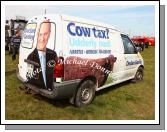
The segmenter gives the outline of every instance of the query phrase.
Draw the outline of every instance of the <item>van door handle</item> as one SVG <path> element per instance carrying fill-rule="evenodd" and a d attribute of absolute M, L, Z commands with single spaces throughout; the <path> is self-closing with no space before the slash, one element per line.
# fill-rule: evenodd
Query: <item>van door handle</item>
<path fill-rule="evenodd" d="M 26 62 L 30 64 L 32 64 L 36 66 L 41 66 L 39 64 L 33 61 L 26 59 L 24 59 L 24 62 Z"/>

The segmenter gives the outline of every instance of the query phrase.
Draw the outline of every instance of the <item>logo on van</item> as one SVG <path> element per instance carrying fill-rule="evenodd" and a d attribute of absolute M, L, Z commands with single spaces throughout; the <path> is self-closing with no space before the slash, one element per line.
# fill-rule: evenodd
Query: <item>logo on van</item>
<path fill-rule="evenodd" d="M 76 26 L 75 23 L 72 22 L 68 24 L 67 27 L 67 31 L 68 31 L 70 35 L 75 36 L 80 36 L 89 37 L 94 36 L 96 38 L 109 39 L 109 29 L 106 28 L 106 30 L 99 30 L 94 27 L 92 28 L 83 27 L 79 26 Z"/>
<path fill-rule="evenodd" d="M 126 64 L 126 66 L 139 64 L 142 64 L 142 61 L 140 60 L 131 61 L 133 60 L 129 61 L 127 61 Z"/>

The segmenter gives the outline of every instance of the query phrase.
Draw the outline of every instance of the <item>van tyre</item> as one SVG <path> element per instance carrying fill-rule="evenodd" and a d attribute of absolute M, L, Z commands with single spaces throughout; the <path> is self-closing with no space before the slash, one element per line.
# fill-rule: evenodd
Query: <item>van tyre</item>
<path fill-rule="evenodd" d="M 135 83 L 143 80 L 144 73 L 144 69 L 141 67 L 139 67 L 137 71 L 133 80 L 131 81 Z"/>
<path fill-rule="evenodd" d="M 78 89 L 78 90 L 76 94 L 75 101 L 75 105 L 78 107 L 82 107 L 86 106 L 91 103 L 95 95 L 95 90 L 96 86 L 94 82 L 91 80 L 84 80 L 86 81 L 82 82 Z"/>

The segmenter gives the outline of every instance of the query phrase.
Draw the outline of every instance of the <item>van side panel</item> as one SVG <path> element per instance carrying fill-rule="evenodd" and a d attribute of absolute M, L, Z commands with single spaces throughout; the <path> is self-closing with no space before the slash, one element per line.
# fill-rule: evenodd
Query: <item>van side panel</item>
<path fill-rule="evenodd" d="M 111 47 L 113 43 L 112 42 L 112 37 L 109 32 L 110 28 L 104 28 L 104 27 L 91 24 L 86 24 L 86 22 L 77 22 L 68 20 L 65 21 L 63 21 L 63 47 L 65 64 L 64 67 L 64 79 L 65 81 L 70 80 L 81 79 L 81 80 L 87 77 L 95 77 L 98 83 L 98 86 L 102 86 L 105 82 L 107 80 L 108 76 L 112 71 L 114 63 L 114 56 L 112 55 L 112 51 Z"/>

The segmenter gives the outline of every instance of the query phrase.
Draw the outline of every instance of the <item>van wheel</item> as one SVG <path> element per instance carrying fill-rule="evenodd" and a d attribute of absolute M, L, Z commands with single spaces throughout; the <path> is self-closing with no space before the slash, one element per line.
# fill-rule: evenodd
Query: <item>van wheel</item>
<path fill-rule="evenodd" d="M 96 85 L 95 84 L 92 80 L 86 80 L 82 83 L 80 84 L 82 85 L 80 85 L 76 94 L 75 101 L 75 105 L 78 107 L 82 107 L 86 106 L 92 102 L 93 98 L 94 98 Z"/>
<path fill-rule="evenodd" d="M 144 80 L 143 79 L 144 73 L 144 69 L 141 67 L 139 67 L 137 71 L 133 80 L 131 81 L 135 83 L 136 83 L 136 82 Z"/>

